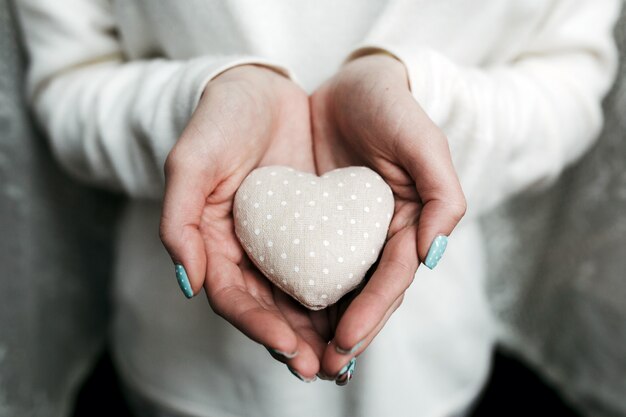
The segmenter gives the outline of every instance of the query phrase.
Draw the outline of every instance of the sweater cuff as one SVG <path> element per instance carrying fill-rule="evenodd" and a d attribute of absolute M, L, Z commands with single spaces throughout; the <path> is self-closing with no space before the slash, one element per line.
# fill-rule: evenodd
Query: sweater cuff
<path fill-rule="evenodd" d="M 206 66 L 204 71 L 201 71 L 198 75 L 197 84 L 197 89 L 193 97 L 194 110 L 197 105 L 204 90 L 209 82 L 224 72 L 235 67 L 245 65 L 256 65 L 266 67 L 290 79 L 295 82 L 297 82 L 293 73 L 287 68 L 273 61 L 259 57 L 235 56 L 220 58 L 216 61 L 212 59 L 211 64 Z"/>
<path fill-rule="evenodd" d="M 263 58 L 246 56 L 226 56 L 222 57 L 199 57 L 186 62 L 182 71 L 176 79 L 176 93 L 172 102 L 170 102 L 171 108 L 169 112 L 161 112 L 160 114 L 171 114 L 173 127 L 175 128 L 174 137 L 167 141 L 154 144 L 158 166 L 162 167 L 173 145 L 188 123 L 199 102 L 201 96 L 209 82 L 222 73 L 236 66 L 251 64 L 265 66 L 295 81 L 294 75 L 289 69 L 274 62 Z"/>
<path fill-rule="evenodd" d="M 447 100 L 441 100 L 452 88 L 458 72 L 454 64 L 436 51 L 421 47 L 408 47 L 401 45 L 391 45 L 376 42 L 363 44 L 355 49 L 344 62 L 346 63 L 357 58 L 373 54 L 386 54 L 402 62 L 405 67 L 410 91 L 416 100 L 438 127 L 445 120 L 447 109 L 443 108 Z"/>
<path fill-rule="evenodd" d="M 343 66 L 344 65 L 356 59 L 366 56 L 378 54 L 386 55 L 391 57 L 401 62 L 404 66 L 406 71 L 409 84 L 409 90 L 412 91 L 412 81 L 410 76 L 409 69 L 405 60 L 395 50 L 395 48 L 391 48 L 385 45 L 379 44 L 363 44 L 354 49 L 343 62 Z"/>

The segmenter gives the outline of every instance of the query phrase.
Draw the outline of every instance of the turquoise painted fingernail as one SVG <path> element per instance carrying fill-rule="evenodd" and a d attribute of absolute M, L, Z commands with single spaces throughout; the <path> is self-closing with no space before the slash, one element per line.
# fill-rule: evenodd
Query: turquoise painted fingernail
<path fill-rule="evenodd" d="M 181 289 L 183 293 L 188 299 L 192 298 L 194 294 L 192 289 L 185 269 L 183 265 L 179 264 L 175 264 L 175 272 L 178 284 Z"/>
<path fill-rule="evenodd" d="M 347 384 L 352 378 L 356 368 L 356 358 L 352 358 L 340 371 L 337 376 L 336 381 L 336 385 L 343 386 Z"/>
<path fill-rule="evenodd" d="M 433 241 L 430 247 L 426 258 L 424 264 L 431 270 L 435 268 L 439 262 L 443 255 L 446 249 L 448 241 L 448 237 L 444 235 L 438 235 Z"/>
<path fill-rule="evenodd" d="M 338 371 L 337 378 L 339 378 L 347 372 L 350 367 L 356 360 L 356 358 L 352 358 L 339 372 Z"/>
<path fill-rule="evenodd" d="M 287 366 L 288 370 L 296 377 L 300 380 L 306 383 L 310 383 L 313 382 L 318 378 L 316 377 L 315 377 L 311 379 L 307 379 L 305 378 L 296 371 L 289 366 Z"/>
<path fill-rule="evenodd" d="M 350 349 L 349 350 L 343 349 L 336 345 L 335 348 L 336 352 L 343 355 L 351 355 L 355 353 L 363 344 L 365 340 L 362 340 L 356 344 Z"/>

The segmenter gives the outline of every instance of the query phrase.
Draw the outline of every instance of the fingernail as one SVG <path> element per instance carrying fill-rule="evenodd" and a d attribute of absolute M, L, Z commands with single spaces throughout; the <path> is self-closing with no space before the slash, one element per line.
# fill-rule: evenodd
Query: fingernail
<path fill-rule="evenodd" d="M 319 379 L 327 381 L 331 381 L 336 379 L 332 377 L 331 377 L 320 371 L 316 375 Z"/>
<path fill-rule="evenodd" d="M 266 348 L 269 352 L 275 359 L 280 359 L 278 358 L 285 359 L 292 359 L 297 356 L 298 352 L 299 351 L 296 351 L 292 353 L 288 353 L 284 352 L 271 348 L 266 347 Z"/>
<path fill-rule="evenodd" d="M 175 264 L 175 270 L 177 281 L 184 295 L 189 299 L 193 297 L 193 292 L 185 269 L 183 265 L 179 264 Z"/>
<path fill-rule="evenodd" d="M 426 258 L 424 262 L 425 266 L 432 270 L 436 267 L 443 255 L 446 249 L 448 241 L 448 237 L 444 235 L 438 235 L 433 241 L 430 247 Z"/>
<path fill-rule="evenodd" d="M 355 353 L 363 344 L 365 340 L 361 340 L 349 350 L 344 349 L 340 348 L 337 344 L 335 347 L 336 352 L 343 355 L 351 355 Z"/>
<path fill-rule="evenodd" d="M 356 358 L 352 358 L 338 373 L 336 378 L 339 378 L 347 372 L 350 367 L 356 360 Z"/>
<path fill-rule="evenodd" d="M 311 379 L 307 379 L 305 378 L 296 371 L 290 367 L 288 366 L 287 365 L 288 370 L 296 377 L 300 380 L 306 383 L 309 383 L 313 382 L 318 378 L 316 377 L 315 377 Z"/>
<path fill-rule="evenodd" d="M 356 358 L 352 358 L 339 372 L 336 379 L 336 385 L 343 386 L 347 385 L 350 380 L 352 379 L 354 372 L 356 368 Z"/>

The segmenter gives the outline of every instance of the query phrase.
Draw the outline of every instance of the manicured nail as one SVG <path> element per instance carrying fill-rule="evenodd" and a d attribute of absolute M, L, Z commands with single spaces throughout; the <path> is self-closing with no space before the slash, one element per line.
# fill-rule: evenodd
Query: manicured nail
<path fill-rule="evenodd" d="M 288 370 L 296 377 L 300 380 L 306 383 L 309 383 L 313 382 L 318 378 L 316 377 L 315 377 L 311 379 L 307 379 L 305 378 L 296 371 L 290 367 L 288 366 L 287 365 Z"/>
<path fill-rule="evenodd" d="M 179 264 L 175 264 L 175 271 L 177 280 L 180 287 L 184 295 L 189 299 L 193 297 L 193 292 L 185 269 L 183 265 Z"/>
<path fill-rule="evenodd" d="M 356 360 L 356 358 L 352 358 L 338 373 L 336 378 L 339 378 L 344 375 Z"/>
<path fill-rule="evenodd" d="M 336 345 L 335 348 L 336 352 L 343 355 L 351 355 L 355 353 L 363 344 L 366 340 L 361 340 L 349 350 L 343 349 Z"/>
<path fill-rule="evenodd" d="M 335 380 L 335 378 L 327 375 L 324 373 L 320 371 L 316 375 L 319 379 L 327 381 L 331 381 Z"/>
<path fill-rule="evenodd" d="M 297 356 L 298 352 L 299 351 L 296 351 L 292 353 L 288 353 L 284 352 L 271 348 L 265 347 L 268 351 L 274 358 L 278 360 L 282 359 L 285 360 L 292 359 Z"/>
<path fill-rule="evenodd" d="M 352 358 L 339 372 L 336 378 L 336 385 L 343 386 L 347 385 L 350 380 L 352 379 L 354 372 L 356 368 L 356 358 Z"/>
<path fill-rule="evenodd" d="M 443 235 L 438 235 L 433 241 L 430 247 L 426 258 L 424 264 L 431 270 L 435 268 L 443 255 L 445 251 L 447 246 L 448 240 L 447 236 Z"/>

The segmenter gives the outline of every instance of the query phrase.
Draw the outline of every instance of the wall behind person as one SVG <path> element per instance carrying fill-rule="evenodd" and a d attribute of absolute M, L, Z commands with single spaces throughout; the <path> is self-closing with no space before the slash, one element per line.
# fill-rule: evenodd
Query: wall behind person
<path fill-rule="evenodd" d="M 487 234 L 490 272 L 489 293 L 493 308 L 500 321 L 503 344 L 528 361 L 543 375 L 558 387 L 567 400 L 587 415 L 599 417 L 626 416 L 626 11 L 623 10 L 615 32 L 621 59 L 616 83 L 604 103 L 605 126 L 597 144 L 583 159 L 566 171 L 555 185 L 546 190 L 517 198 L 484 219 L 483 224 Z"/>
<path fill-rule="evenodd" d="M 110 274 L 112 249 L 110 245 L 115 215 L 121 199 L 89 189 L 70 180 L 59 170 L 41 136 L 35 131 L 23 101 L 24 62 L 10 2 L 6 0 L 0 0 L 0 416 L 40 416 L 51 417 L 67 415 L 72 405 L 72 396 L 95 354 L 103 346 L 107 313 L 108 279 Z"/>

